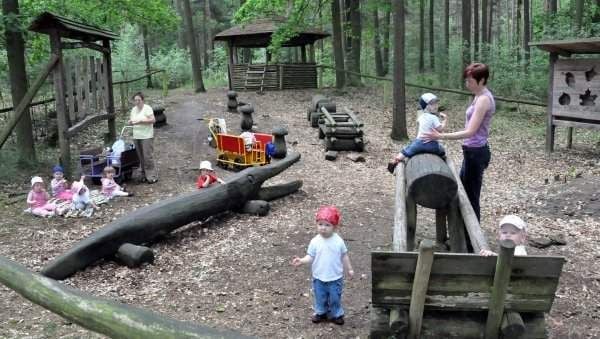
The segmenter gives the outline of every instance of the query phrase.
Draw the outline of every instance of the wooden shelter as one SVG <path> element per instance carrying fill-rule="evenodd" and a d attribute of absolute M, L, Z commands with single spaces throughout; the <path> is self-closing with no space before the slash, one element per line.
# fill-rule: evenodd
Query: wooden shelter
<path fill-rule="evenodd" d="M 266 52 L 265 63 L 252 64 L 252 60 L 243 60 L 237 55 L 241 48 L 267 48 L 270 44 L 272 35 L 283 22 L 283 19 L 261 19 L 249 24 L 235 26 L 219 33 L 215 36 L 214 40 L 226 42 L 228 47 L 229 63 L 229 88 L 235 90 L 258 90 L 262 91 L 266 89 L 275 90 L 299 88 L 317 88 L 317 71 L 315 62 L 314 45 L 315 41 L 329 36 L 329 34 L 318 30 L 312 29 L 303 30 L 283 44 L 283 47 L 294 48 L 300 48 L 299 59 L 288 63 L 270 63 L 270 54 Z"/>
<path fill-rule="evenodd" d="M 568 127 L 567 142 L 567 147 L 570 148 L 572 144 L 572 131 L 574 127 L 593 129 L 600 129 L 600 78 L 600 58 L 572 58 L 573 54 L 600 54 L 600 38 L 532 42 L 529 46 L 534 46 L 549 52 L 549 83 L 547 112 L 546 153 L 553 152 L 554 145 L 555 127 Z"/>

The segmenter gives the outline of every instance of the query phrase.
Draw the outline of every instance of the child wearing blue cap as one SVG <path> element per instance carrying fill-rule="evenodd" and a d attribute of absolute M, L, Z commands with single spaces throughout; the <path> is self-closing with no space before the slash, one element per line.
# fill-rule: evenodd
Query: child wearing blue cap
<path fill-rule="evenodd" d="M 63 167 L 59 165 L 55 165 L 53 168 L 53 178 L 51 181 L 51 187 L 52 197 L 61 200 L 67 200 L 65 201 L 71 200 L 72 194 L 70 190 L 66 188 L 68 184 L 64 178 L 64 171 Z"/>
<path fill-rule="evenodd" d="M 435 140 L 426 142 L 423 138 L 424 133 L 434 129 L 440 132 L 446 127 L 447 121 L 447 116 L 443 113 L 438 113 L 439 105 L 439 100 L 437 96 L 431 93 L 424 93 L 419 100 L 419 105 L 422 112 L 417 118 L 418 128 L 417 138 L 405 147 L 392 161 L 388 163 L 388 170 L 393 174 L 397 164 L 405 159 L 421 153 L 429 153 L 436 154 L 440 156 L 445 156 L 445 149 Z"/>

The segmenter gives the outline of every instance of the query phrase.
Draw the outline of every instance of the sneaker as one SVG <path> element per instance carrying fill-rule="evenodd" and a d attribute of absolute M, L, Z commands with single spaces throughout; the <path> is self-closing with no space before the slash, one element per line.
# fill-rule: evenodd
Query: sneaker
<path fill-rule="evenodd" d="M 327 317 L 326 314 L 313 314 L 311 317 L 311 321 L 314 323 L 318 323 L 322 322 L 327 321 Z"/>
<path fill-rule="evenodd" d="M 343 325 L 345 323 L 343 314 L 342 316 L 335 318 L 334 317 L 331 321 L 335 324 L 339 325 Z"/>

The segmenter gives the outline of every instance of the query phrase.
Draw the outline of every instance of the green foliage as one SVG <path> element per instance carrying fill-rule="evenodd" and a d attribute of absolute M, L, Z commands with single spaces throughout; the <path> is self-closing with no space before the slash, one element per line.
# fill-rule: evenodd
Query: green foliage
<path fill-rule="evenodd" d="M 117 81 L 136 78 L 145 72 L 145 63 L 143 51 L 143 43 L 141 36 L 137 27 L 130 24 L 125 24 L 121 30 L 119 39 L 114 42 L 113 47 L 113 53 L 112 57 L 113 63 L 113 81 Z"/>
<path fill-rule="evenodd" d="M 160 50 L 151 56 L 152 64 L 154 68 L 165 70 L 168 77 L 168 88 L 174 88 L 183 85 L 192 80 L 191 65 L 191 58 L 189 52 L 185 50 L 174 47 L 168 49 Z"/>
<path fill-rule="evenodd" d="M 227 51 L 221 46 L 215 46 L 215 49 L 211 51 L 210 64 L 206 68 L 204 72 L 205 80 L 205 86 L 208 88 L 222 87 L 228 85 L 228 58 Z"/>
<path fill-rule="evenodd" d="M 588 1 L 584 6 L 581 29 L 577 31 L 574 21 L 574 12 L 571 6 L 561 6 L 556 14 L 542 13 L 533 16 L 533 26 L 534 36 L 538 40 L 556 40 L 572 38 L 583 38 L 598 37 L 600 34 L 600 7 L 595 2 Z"/>

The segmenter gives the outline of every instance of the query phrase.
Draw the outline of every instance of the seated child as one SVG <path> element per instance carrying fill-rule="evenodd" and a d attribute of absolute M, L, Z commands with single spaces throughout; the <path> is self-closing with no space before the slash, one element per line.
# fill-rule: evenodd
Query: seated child
<path fill-rule="evenodd" d="M 256 141 L 256 137 L 255 137 L 254 133 L 246 131 L 246 132 L 241 133 L 240 135 L 244 140 L 245 147 L 246 151 L 251 151 L 253 146 Z"/>
<path fill-rule="evenodd" d="M 70 190 L 66 188 L 67 184 L 66 180 L 64 178 L 64 172 L 63 167 L 59 165 L 55 165 L 53 168 L 53 178 L 51 181 L 51 187 L 52 197 L 53 197 L 59 200 L 71 200 L 72 194 Z"/>
<path fill-rule="evenodd" d="M 445 156 L 445 149 L 440 145 L 438 141 L 434 140 L 427 142 L 423 140 L 423 134 L 433 129 L 442 132 L 447 123 L 447 116 L 442 113 L 438 113 L 438 107 L 439 99 L 433 93 L 425 93 L 419 98 L 419 103 L 422 113 L 417 117 L 418 127 L 418 131 L 417 138 L 404 148 L 388 165 L 388 170 L 393 174 L 395 168 L 398 163 L 417 154 L 426 153 L 436 154 L 440 156 Z"/>
<path fill-rule="evenodd" d="M 498 241 L 511 240 L 515 243 L 514 255 L 521 256 L 526 256 L 527 254 L 525 246 L 527 242 L 527 234 L 526 223 L 519 217 L 515 215 L 507 215 L 499 222 L 498 237 Z M 483 256 L 488 256 L 497 255 L 495 252 L 482 249 L 479 254 Z"/>
<path fill-rule="evenodd" d="M 56 205 L 52 203 L 47 203 L 50 197 L 44 187 L 44 182 L 42 178 L 38 176 L 34 176 L 31 180 L 32 189 L 29 193 L 27 197 L 27 203 L 30 209 L 32 214 L 43 217 L 50 217 L 55 215 L 56 209 Z"/>
<path fill-rule="evenodd" d="M 71 209 L 75 211 L 84 211 L 88 210 L 93 211 L 92 209 L 98 209 L 97 205 L 90 199 L 90 195 L 89 190 L 85 184 L 84 181 L 85 176 L 81 176 L 80 181 L 73 182 L 71 188 L 71 192 L 73 193 Z M 90 214 L 85 216 L 91 216 L 91 212 L 87 212 Z"/>
<path fill-rule="evenodd" d="M 101 191 L 103 195 L 110 199 L 116 196 L 133 196 L 133 193 L 125 192 L 123 188 L 115 182 L 114 177 L 116 171 L 114 167 L 110 166 L 106 166 L 103 171 L 103 178 L 101 179 L 102 187 Z"/>
<path fill-rule="evenodd" d="M 202 161 L 199 166 L 200 170 L 200 175 L 197 180 L 196 185 L 198 189 L 206 188 L 211 186 L 218 182 L 218 183 L 222 184 L 226 183 L 222 179 L 218 178 L 215 173 L 210 162 L 208 161 Z"/>

